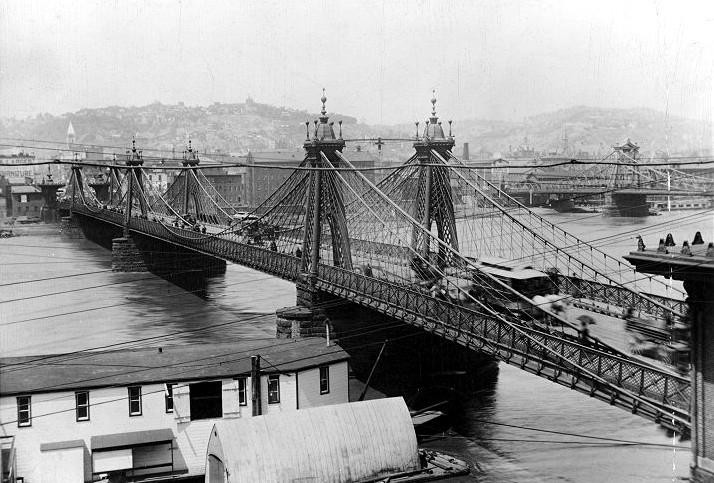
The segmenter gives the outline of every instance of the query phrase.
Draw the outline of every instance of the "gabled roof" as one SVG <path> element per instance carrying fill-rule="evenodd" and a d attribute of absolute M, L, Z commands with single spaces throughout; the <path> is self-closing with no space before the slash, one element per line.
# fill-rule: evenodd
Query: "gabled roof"
<path fill-rule="evenodd" d="M 325 340 L 320 338 L 283 339 L 215 344 L 181 345 L 149 348 L 91 352 L 80 354 L 61 354 L 50 356 L 31 356 L 0 358 L 0 394 L 7 395 L 95 388 L 110 386 L 123 386 L 156 383 L 225 378 L 249 374 L 251 369 L 251 355 L 260 355 L 265 358 L 262 368 L 263 373 L 292 372 L 348 359 L 349 355 L 337 345 L 326 346 Z"/>

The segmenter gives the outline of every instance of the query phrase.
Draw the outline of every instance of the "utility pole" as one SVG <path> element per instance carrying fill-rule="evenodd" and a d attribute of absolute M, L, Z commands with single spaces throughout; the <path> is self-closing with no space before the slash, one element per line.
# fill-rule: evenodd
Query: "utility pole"
<path fill-rule="evenodd" d="M 251 388 L 252 410 L 252 415 L 257 416 L 262 414 L 261 399 L 261 368 L 260 355 L 251 356 Z"/>

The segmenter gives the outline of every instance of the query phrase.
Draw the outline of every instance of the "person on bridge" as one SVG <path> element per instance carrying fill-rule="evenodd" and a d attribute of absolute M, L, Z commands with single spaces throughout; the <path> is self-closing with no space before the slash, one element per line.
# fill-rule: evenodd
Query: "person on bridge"
<path fill-rule="evenodd" d="M 661 238 L 659 242 L 659 244 L 657 250 L 658 253 L 668 253 L 667 247 L 666 247 L 664 239 Z"/>
<path fill-rule="evenodd" d="M 298 246 L 295 251 L 295 257 L 298 258 L 302 258 L 302 251 Z"/>
<path fill-rule="evenodd" d="M 683 255 L 688 256 L 692 256 L 691 248 L 690 247 L 688 243 L 689 242 L 685 240 L 683 243 L 680 253 Z"/>
<path fill-rule="evenodd" d="M 276 252 L 277 250 L 277 246 L 274 240 L 271 240 L 269 248 L 272 251 Z"/>
<path fill-rule="evenodd" d="M 637 251 L 641 251 L 641 252 L 645 251 L 646 246 L 645 245 L 641 236 L 639 235 L 635 238 L 637 238 Z"/>
<path fill-rule="evenodd" d="M 584 317 L 579 320 L 580 322 L 579 337 L 582 344 L 587 345 L 589 344 L 589 321 Z"/>
<path fill-rule="evenodd" d="M 203 225 L 201 229 L 201 233 L 203 234 L 207 234 L 206 233 L 207 230 L 205 225 Z"/>

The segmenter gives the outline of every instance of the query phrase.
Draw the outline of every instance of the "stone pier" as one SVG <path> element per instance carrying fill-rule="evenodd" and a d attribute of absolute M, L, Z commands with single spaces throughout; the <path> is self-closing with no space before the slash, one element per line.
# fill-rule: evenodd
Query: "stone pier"
<path fill-rule="evenodd" d="M 112 270 L 116 272 L 147 272 L 148 268 L 141 250 L 136 245 L 135 241 L 130 237 L 120 237 L 112 239 Z"/>
<path fill-rule="evenodd" d="M 276 337 L 280 339 L 284 338 L 327 337 L 328 327 L 329 321 L 323 310 L 317 309 L 312 309 L 300 306 L 279 308 L 276 312 Z"/>
<path fill-rule="evenodd" d="M 606 212 L 608 216 L 619 217 L 644 217 L 649 216 L 649 207 L 646 194 L 631 194 L 615 193 L 607 197 L 607 205 Z"/>
<path fill-rule="evenodd" d="M 276 338 L 327 337 L 328 329 L 333 339 L 335 335 L 324 306 L 335 299 L 329 295 L 313 289 L 307 281 L 301 281 L 296 284 L 296 306 L 281 308 L 276 311 Z M 303 278 L 308 279 L 306 273 Z"/>
<path fill-rule="evenodd" d="M 690 408 L 693 459 L 691 465 L 692 481 L 714 483 L 714 243 L 704 241 L 698 232 L 690 244 L 686 240 L 681 245 L 665 246 L 663 236 L 661 246 L 653 242 L 648 249 L 643 242 L 636 250 L 625 257 L 639 272 L 659 275 L 683 281 L 688 296 L 687 300 L 689 311 L 688 317 L 691 325 L 692 397 Z"/>

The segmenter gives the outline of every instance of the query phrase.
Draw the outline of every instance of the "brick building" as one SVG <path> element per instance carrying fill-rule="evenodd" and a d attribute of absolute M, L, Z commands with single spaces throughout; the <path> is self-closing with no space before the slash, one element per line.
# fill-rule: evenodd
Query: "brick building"
<path fill-rule="evenodd" d="M 245 161 L 249 165 L 244 183 L 246 204 L 251 208 L 255 208 L 265 201 L 294 171 L 287 169 L 275 169 L 280 166 L 297 167 L 302 163 L 305 157 L 305 152 L 302 148 L 294 150 L 282 150 L 259 152 L 249 152 Z M 356 168 L 371 168 L 377 166 L 377 159 L 372 153 L 362 150 L 350 150 L 344 149 L 344 155 L 352 162 Z M 375 180 L 375 171 L 368 171 L 364 173 L 371 181 Z"/>

